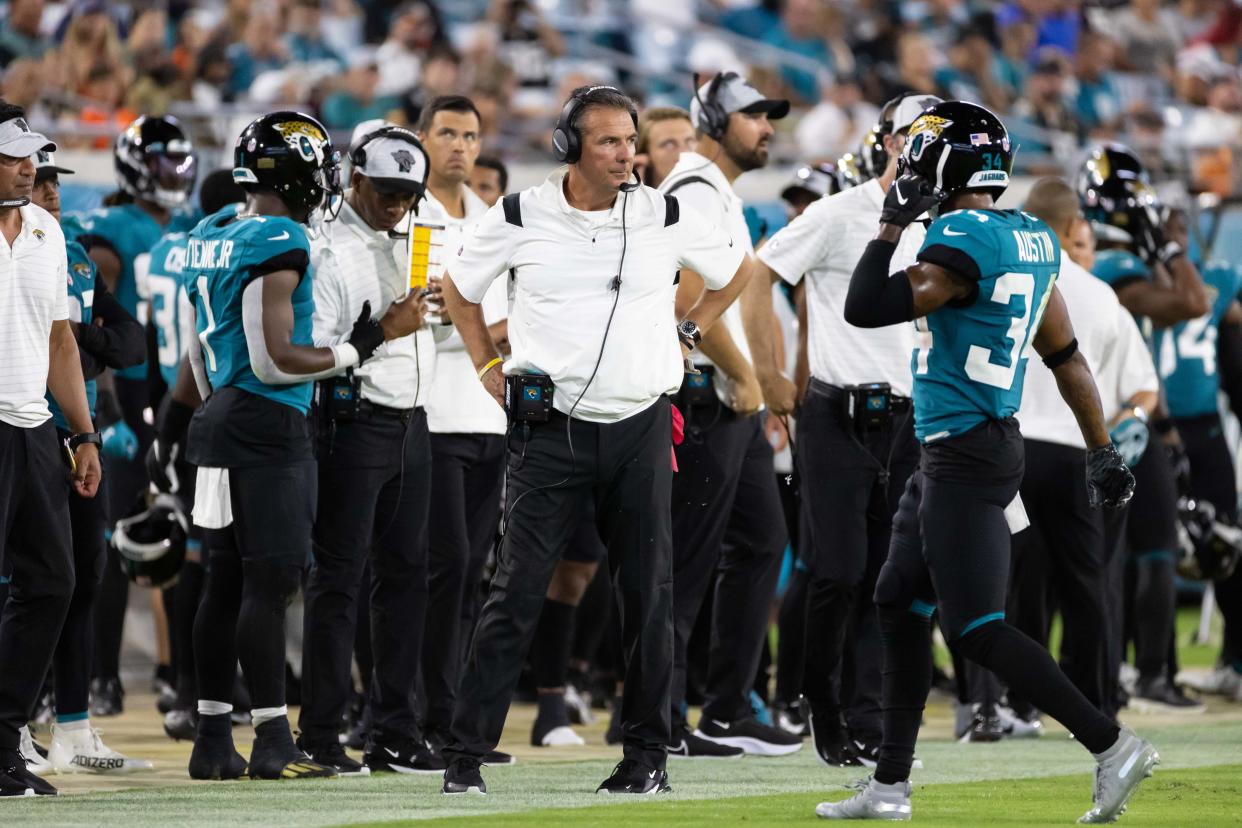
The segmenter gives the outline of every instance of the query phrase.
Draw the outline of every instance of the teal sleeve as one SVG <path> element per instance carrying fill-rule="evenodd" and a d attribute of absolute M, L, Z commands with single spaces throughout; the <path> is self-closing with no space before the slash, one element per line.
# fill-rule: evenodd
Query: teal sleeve
<path fill-rule="evenodd" d="M 1147 264 L 1131 252 L 1122 250 L 1107 250 L 1098 253 L 1092 271 L 1095 276 L 1110 285 L 1116 288 L 1127 282 L 1137 279 L 1150 279 L 1150 272 Z"/>

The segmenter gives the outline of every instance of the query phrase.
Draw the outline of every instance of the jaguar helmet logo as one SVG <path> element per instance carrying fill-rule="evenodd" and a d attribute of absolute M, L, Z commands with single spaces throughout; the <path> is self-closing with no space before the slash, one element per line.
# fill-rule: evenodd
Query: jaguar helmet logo
<path fill-rule="evenodd" d="M 908 160 L 913 161 L 920 160 L 928 144 L 939 138 L 943 131 L 954 123 L 951 120 L 930 114 L 923 114 L 913 122 L 909 129 L 905 152 Z"/>
<path fill-rule="evenodd" d="M 327 136 L 315 125 L 305 121 L 289 121 L 275 124 L 274 128 L 281 134 L 287 144 L 301 156 L 305 161 L 318 165 L 322 164 L 325 158 L 324 147 L 328 141 Z"/>

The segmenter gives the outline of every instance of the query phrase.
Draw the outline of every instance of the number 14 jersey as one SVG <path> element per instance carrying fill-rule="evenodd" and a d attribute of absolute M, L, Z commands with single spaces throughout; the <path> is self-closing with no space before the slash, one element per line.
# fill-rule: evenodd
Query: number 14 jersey
<path fill-rule="evenodd" d="M 1039 219 L 1016 210 L 963 210 L 942 215 L 931 224 L 918 261 L 940 266 L 974 282 L 974 290 L 967 298 L 947 304 L 914 323 L 924 338 L 912 357 L 916 435 L 923 444 L 961 434 L 989 419 L 1005 419 L 1015 414 L 1021 402 L 1026 356 L 1054 286 L 1060 263 L 1060 248 L 1054 232 Z"/>

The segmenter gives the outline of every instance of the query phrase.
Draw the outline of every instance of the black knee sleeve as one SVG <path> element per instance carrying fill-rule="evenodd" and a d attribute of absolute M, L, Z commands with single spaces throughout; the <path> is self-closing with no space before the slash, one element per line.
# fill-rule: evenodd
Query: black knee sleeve
<path fill-rule="evenodd" d="M 881 783 L 892 784 L 907 779 L 913 762 L 914 748 L 932 678 L 932 650 L 930 618 L 907 609 L 885 606 L 878 609 L 883 652 L 882 706 L 884 740 L 874 778 Z"/>

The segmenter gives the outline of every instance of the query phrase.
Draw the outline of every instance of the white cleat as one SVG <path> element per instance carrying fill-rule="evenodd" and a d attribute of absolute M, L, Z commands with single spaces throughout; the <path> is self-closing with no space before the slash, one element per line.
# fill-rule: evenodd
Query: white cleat
<path fill-rule="evenodd" d="M 71 730 L 52 724 L 52 739 L 48 760 L 57 773 L 72 773 L 81 772 L 122 774 L 153 769 L 153 764 L 146 760 L 132 759 L 104 745 L 100 731 L 93 727 Z"/>
<path fill-rule="evenodd" d="M 1114 822 L 1125 810 L 1127 802 L 1144 779 L 1152 775 L 1154 768 L 1159 762 L 1159 754 L 1151 744 L 1123 727 L 1117 742 L 1103 754 L 1097 756 L 1097 766 L 1093 796 L 1093 807 L 1077 821 L 1086 824 L 1101 824 Z"/>
<path fill-rule="evenodd" d="M 19 732 L 19 751 L 26 763 L 27 768 L 32 772 L 38 775 L 45 775 L 53 770 L 52 764 L 37 751 L 32 735 L 28 726 L 23 726 Z"/>
<path fill-rule="evenodd" d="M 571 746 L 581 746 L 585 745 L 585 741 L 569 726 L 560 726 L 553 729 L 543 736 L 541 743 L 544 746 L 552 747 Z"/>
<path fill-rule="evenodd" d="M 1006 737 L 1019 739 L 1038 738 L 1043 735 L 1044 731 L 1042 723 L 1038 718 L 1028 721 L 1017 715 L 1010 708 L 1003 706 L 997 706 L 996 711 Z"/>
<path fill-rule="evenodd" d="M 834 820 L 872 820 L 907 821 L 911 819 L 912 812 L 910 800 L 911 787 L 908 781 L 891 784 L 881 784 L 871 778 L 851 786 L 859 791 L 852 796 L 842 801 L 820 803 L 816 808 L 816 814 L 819 818 Z"/>

